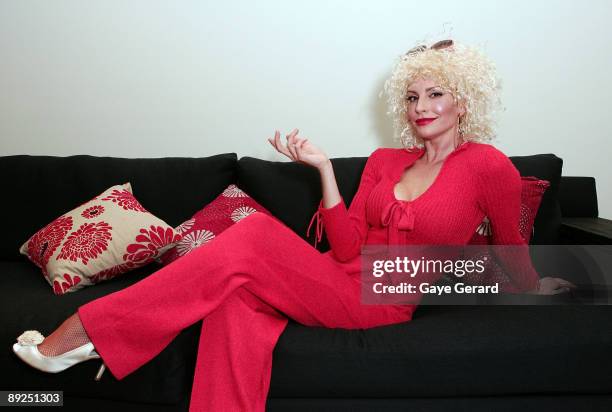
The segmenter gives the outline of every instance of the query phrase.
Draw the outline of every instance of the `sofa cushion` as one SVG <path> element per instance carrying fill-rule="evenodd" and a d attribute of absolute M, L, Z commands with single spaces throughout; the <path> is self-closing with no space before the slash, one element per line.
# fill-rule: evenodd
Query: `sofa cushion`
<path fill-rule="evenodd" d="M 216 199 L 199 210 L 189 219 L 175 229 L 183 236 L 180 241 L 158 259 L 161 264 L 166 265 L 188 254 L 205 243 L 212 240 L 226 229 L 235 224 L 247 216 L 258 211 L 270 215 L 270 213 L 236 185 L 232 184 L 227 187 Z"/>
<path fill-rule="evenodd" d="M 304 326 L 290 320 L 274 349 L 272 378 L 269 396 L 279 398 L 403 398 L 407 397 L 501 395 L 549 392 L 594 393 L 610 393 L 609 371 L 612 366 L 609 350 L 612 345 L 612 306 L 440 306 L 420 305 L 409 322 L 363 330 L 330 329 Z M 18 359 L 9 348 L 19 334 L 28 329 L 40 330 L 46 336 L 81 305 L 96 298 L 131 285 L 148 275 L 147 267 L 74 294 L 59 296 L 49 294 L 45 281 L 39 276 L 35 267 L 27 262 L 0 262 L 0 288 L 3 292 L 0 309 L 5 316 L 0 334 L 6 350 L 0 352 L 0 362 L 3 366 L 0 386 L 6 390 L 65 390 L 65 395 L 153 403 L 174 403 L 188 395 L 192 384 L 201 320 L 181 332 L 158 356 L 119 382 L 107 373 L 99 383 L 92 380 L 100 363 L 96 361 L 83 362 L 59 374 L 49 374 L 35 370 Z M 563 296 L 532 297 L 550 305 Z"/>
<path fill-rule="evenodd" d="M 275 398 L 308 397 L 331 398 L 392 398 L 508 395 L 515 394 L 561 393 L 590 394 L 611 392 L 610 372 L 612 363 L 609 351 L 612 346 L 612 306 L 549 306 L 419 306 L 409 322 L 363 330 L 348 330 L 305 327 L 291 321 L 278 341 L 274 354 L 270 396 Z M 562 297 L 541 296 L 541 303 L 554 303 Z"/>
<path fill-rule="evenodd" d="M 21 246 L 20 251 L 42 270 L 42 274 L 52 287 L 53 292 L 57 295 L 76 291 L 84 287 L 104 281 L 149 263 L 175 245 L 181 238 L 179 233 L 144 208 L 133 195 L 130 182 L 113 186 L 89 201 L 74 208 L 43 227 Z"/>
<path fill-rule="evenodd" d="M 69 316 L 75 313 L 78 307 L 97 298 L 122 289 L 148 276 L 155 267 L 150 265 L 90 288 L 59 296 L 50 293 L 47 282 L 41 277 L 38 269 L 24 258 L 21 262 L 0 262 L 0 311 L 3 315 L 0 339 L 3 348 L 0 352 L 0 362 L 2 369 L 0 376 L 0 387 L 4 390 L 63 390 L 65 395 L 153 403 L 175 403 L 190 393 L 195 365 L 197 347 L 202 321 L 197 322 L 184 330 L 154 359 L 121 381 L 117 381 L 107 370 L 98 383 L 93 380 L 100 363 L 98 360 L 88 361 L 74 366 L 58 374 L 52 374 L 39 371 L 22 362 L 10 348 L 20 334 L 26 330 L 37 330 L 47 336 Z"/>
<path fill-rule="evenodd" d="M 38 229 L 77 204 L 87 201 L 114 184 L 130 181 L 135 195 L 146 209 L 174 227 L 188 218 L 204 204 L 209 203 L 230 184 L 235 182 L 237 156 L 233 152 L 202 158 L 167 158 L 133 159 L 79 155 L 66 157 L 17 155 L 0 157 L 0 175 L 3 179 L 3 191 L 5 198 L 11 199 L 0 204 L 0 213 L 4 218 L 3 235 L 0 239 L 0 259 L 20 260 L 19 247 Z"/>
<path fill-rule="evenodd" d="M 247 157 L 242 157 L 238 163 L 238 181 L 240 186 L 299 235 L 306 239 L 305 233 L 310 219 L 316 210 L 322 195 L 319 176 L 316 170 L 308 166 L 292 162 L 276 162 Z M 558 237 L 561 221 L 560 209 L 557 196 L 561 174 L 562 160 L 551 153 L 529 156 L 514 156 L 509 158 L 522 176 L 533 176 L 549 182 L 550 186 L 545 192 L 535 220 L 532 244 L 558 244 Z M 366 157 L 348 157 L 332 159 L 333 166 L 340 192 L 348 207 L 357 190 L 362 172 L 365 166 Z M 325 238 L 318 250 L 325 251 L 330 248 Z"/>

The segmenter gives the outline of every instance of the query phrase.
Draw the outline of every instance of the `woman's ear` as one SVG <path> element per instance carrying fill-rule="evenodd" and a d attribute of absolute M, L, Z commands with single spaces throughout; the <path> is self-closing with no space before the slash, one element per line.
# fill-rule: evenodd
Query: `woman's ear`
<path fill-rule="evenodd" d="M 465 105 L 464 101 L 460 101 L 458 104 L 458 111 L 459 117 L 463 116 L 466 112 L 467 111 Z"/>

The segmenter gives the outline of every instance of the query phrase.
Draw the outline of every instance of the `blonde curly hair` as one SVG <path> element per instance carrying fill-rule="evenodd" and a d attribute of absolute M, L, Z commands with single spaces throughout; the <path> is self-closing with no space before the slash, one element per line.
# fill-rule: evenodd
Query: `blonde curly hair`
<path fill-rule="evenodd" d="M 399 57 L 389 78 L 384 85 L 384 91 L 387 96 L 388 108 L 387 114 L 391 117 L 394 125 L 396 139 L 400 140 L 404 147 L 423 147 L 423 142 L 413 129 L 408 120 L 406 94 L 408 86 L 418 79 L 431 79 L 441 88 L 452 95 L 456 103 L 464 106 L 466 111 L 459 121 L 459 132 L 465 141 L 490 142 L 495 136 L 495 118 L 498 111 L 502 108 L 500 99 L 501 83 L 493 63 L 482 51 L 475 47 L 453 42 L 452 46 L 438 49 L 420 47 Z"/>

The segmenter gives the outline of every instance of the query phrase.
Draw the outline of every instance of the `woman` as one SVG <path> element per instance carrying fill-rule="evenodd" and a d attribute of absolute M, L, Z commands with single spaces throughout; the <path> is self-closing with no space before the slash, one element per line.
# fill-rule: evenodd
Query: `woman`
<path fill-rule="evenodd" d="M 492 137 L 492 113 L 499 89 L 493 66 L 477 49 L 444 41 L 429 47 L 416 47 L 401 58 L 385 86 L 397 130 L 405 149 L 377 149 L 368 159 L 357 192 L 348 211 L 339 193 L 331 162 L 323 151 L 293 131 L 282 144 L 278 130 L 270 144 L 292 160 L 314 167 L 320 172 L 323 197 L 317 213 L 317 239 L 324 226 L 332 250 L 321 254 L 276 220 L 257 212 L 196 250 L 128 288 L 85 304 L 42 342 L 30 339 L 35 331 L 24 332 L 12 350 L 33 367 L 56 373 L 84 360 L 101 357 L 118 380 L 125 377 L 161 352 L 183 328 L 203 319 L 190 407 L 194 411 L 223 410 L 264 410 L 270 380 L 272 351 L 289 318 L 305 325 L 352 329 L 373 327 L 409 321 L 417 305 L 363 305 L 360 301 L 360 247 L 364 244 L 466 244 L 485 215 L 491 221 L 494 244 L 523 244 L 518 229 L 520 193 L 520 176 L 507 157 L 484 141 Z M 518 288 L 528 293 L 553 294 L 574 286 L 561 278 L 540 278 L 530 265 L 528 270 L 512 276 Z"/>

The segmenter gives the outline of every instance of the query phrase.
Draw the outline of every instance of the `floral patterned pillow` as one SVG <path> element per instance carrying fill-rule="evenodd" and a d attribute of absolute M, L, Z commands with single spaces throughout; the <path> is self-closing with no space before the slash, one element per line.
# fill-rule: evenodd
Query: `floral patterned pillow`
<path fill-rule="evenodd" d="M 20 253 L 26 256 L 39 267 L 56 295 L 73 292 L 86 286 L 98 283 L 147 264 L 175 245 L 181 238 L 180 234 L 167 224 L 147 211 L 133 195 L 130 183 L 111 187 L 96 197 L 59 217 L 37 232 L 21 246 Z"/>
<path fill-rule="evenodd" d="M 205 243 L 212 240 L 227 228 L 253 213 L 261 212 L 272 216 L 271 213 L 235 185 L 233 184 L 227 187 L 218 197 L 175 229 L 183 236 L 176 246 L 166 252 L 159 260 L 164 266 L 185 255 Z"/>

